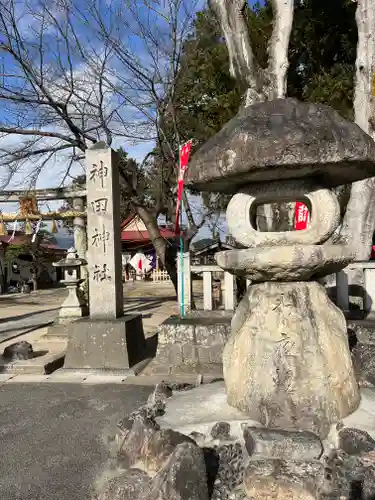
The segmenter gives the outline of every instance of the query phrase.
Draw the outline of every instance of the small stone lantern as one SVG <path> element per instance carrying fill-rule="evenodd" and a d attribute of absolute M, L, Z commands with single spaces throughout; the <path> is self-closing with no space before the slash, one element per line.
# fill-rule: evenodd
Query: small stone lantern
<path fill-rule="evenodd" d="M 53 266 L 63 269 L 64 279 L 60 281 L 68 290 L 68 296 L 62 305 L 59 315 L 58 322 L 63 324 L 88 315 L 88 308 L 86 302 L 82 296 L 79 289 L 79 285 L 84 281 L 81 277 L 81 266 L 88 263 L 83 259 L 79 258 L 75 248 L 70 248 L 65 258 L 53 264 Z"/>

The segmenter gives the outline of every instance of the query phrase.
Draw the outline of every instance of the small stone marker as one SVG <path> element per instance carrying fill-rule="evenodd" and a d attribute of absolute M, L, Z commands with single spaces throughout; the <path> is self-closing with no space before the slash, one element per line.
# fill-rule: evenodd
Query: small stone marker
<path fill-rule="evenodd" d="M 98 143 L 87 151 L 86 157 L 87 201 L 87 225 L 88 245 L 87 258 L 89 274 L 89 305 L 91 318 L 115 319 L 123 315 L 123 298 L 121 248 L 120 192 L 119 183 L 119 176 L 117 164 L 118 159 L 116 153 L 102 143 Z"/>

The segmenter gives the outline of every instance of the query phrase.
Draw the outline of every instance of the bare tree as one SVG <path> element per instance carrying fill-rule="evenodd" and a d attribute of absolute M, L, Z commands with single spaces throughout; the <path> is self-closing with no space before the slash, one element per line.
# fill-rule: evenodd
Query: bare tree
<path fill-rule="evenodd" d="M 151 199 L 143 190 L 135 174 L 124 167 L 119 173 L 133 210 L 141 217 L 147 227 L 158 256 L 170 274 L 176 287 L 177 281 L 175 261 L 171 259 L 168 244 L 161 236 L 157 222 L 158 215 L 163 212 L 173 219 L 178 155 L 178 145 L 185 139 L 178 129 L 175 111 L 175 88 L 178 75 L 182 46 L 189 30 L 195 4 L 186 0 L 169 0 L 162 3 L 155 0 L 112 2 L 89 0 L 84 4 L 70 0 L 30 1 L 7 0 L 0 2 L 0 99 L 3 111 L 0 115 L 0 163 L 5 169 L 4 186 L 13 178 L 21 178 L 33 186 L 42 173 L 54 171 L 61 176 L 61 183 L 78 174 L 86 149 L 99 140 L 103 140 L 109 145 L 123 141 L 146 142 L 158 145 L 159 157 L 153 161 L 154 168 L 160 169 L 160 188 L 157 196 Z M 187 243 L 203 224 L 204 216 L 198 225 L 193 216 L 186 195 L 185 203 L 189 224 Z M 153 159 L 152 152 L 145 158 L 149 162 Z"/>

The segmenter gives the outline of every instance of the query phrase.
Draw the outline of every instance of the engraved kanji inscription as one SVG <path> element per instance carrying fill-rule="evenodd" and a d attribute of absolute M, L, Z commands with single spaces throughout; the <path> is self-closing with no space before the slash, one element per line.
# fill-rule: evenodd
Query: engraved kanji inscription
<path fill-rule="evenodd" d="M 98 164 L 93 164 L 91 170 L 90 168 L 89 176 L 89 180 L 93 181 L 95 184 L 97 180 L 100 182 L 102 189 L 104 186 L 104 179 L 107 177 L 108 173 L 108 169 L 101 160 Z"/>
<path fill-rule="evenodd" d="M 106 198 L 99 198 L 97 199 L 92 201 L 91 203 L 92 209 L 94 213 L 103 213 L 107 212 L 108 199 Z"/>
<path fill-rule="evenodd" d="M 93 278 L 93 280 L 99 283 L 105 281 L 109 281 L 113 280 L 109 272 L 109 269 L 106 263 L 101 266 L 99 265 L 94 265 Z"/>
<path fill-rule="evenodd" d="M 98 248 L 101 246 L 105 254 L 107 250 L 107 242 L 109 241 L 110 233 L 106 230 L 104 225 L 103 225 L 100 231 L 96 228 L 95 229 L 91 237 L 91 245 Z"/>

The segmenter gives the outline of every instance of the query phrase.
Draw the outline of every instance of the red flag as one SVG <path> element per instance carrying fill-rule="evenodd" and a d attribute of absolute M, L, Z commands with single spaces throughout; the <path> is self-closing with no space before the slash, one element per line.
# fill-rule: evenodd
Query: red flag
<path fill-rule="evenodd" d="M 183 179 L 179 179 L 178 182 L 177 200 L 180 201 L 181 201 L 182 197 L 184 183 Z"/>
<path fill-rule="evenodd" d="M 183 175 L 187 167 L 191 150 L 192 144 L 192 140 L 189 140 L 189 141 L 180 147 L 180 167 L 179 178 L 183 178 Z"/>
<path fill-rule="evenodd" d="M 304 203 L 300 202 L 296 202 L 295 209 L 295 230 L 303 230 L 307 228 L 307 226 L 309 219 L 309 212 L 308 208 Z"/>
<path fill-rule="evenodd" d="M 179 224 L 180 210 L 184 184 L 184 174 L 187 168 L 191 150 L 192 144 L 192 140 L 190 140 L 180 147 L 179 158 L 179 165 L 178 184 L 177 199 L 176 212 L 176 216 L 175 233 L 179 235 L 180 229 Z"/>
<path fill-rule="evenodd" d="M 141 272 L 142 271 L 143 265 L 141 257 L 138 262 L 138 268 Z"/>

